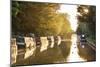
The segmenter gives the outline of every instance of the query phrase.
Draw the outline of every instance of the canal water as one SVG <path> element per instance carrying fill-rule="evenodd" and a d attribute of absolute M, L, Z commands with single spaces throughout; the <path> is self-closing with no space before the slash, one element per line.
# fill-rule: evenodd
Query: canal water
<path fill-rule="evenodd" d="M 86 60 L 80 57 L 78 53 L 79 53 L 78 46 L 78 40 L 76 39 L 78 39 L 76 34 L 73 34 L 71 39 L 72 45 L 71 46 L 70 53 L 67 59 L 67 62 L 77 62 L 86 61 Z"/>
<path fill-rule="evenodd" d="M 36 47 L 35 50 L 32 46 L 32 48 L 23 49 L 21 50 L 25 50 L 25 52 L 19 55 L 17 55 L 17 57 L 15 65 L 28 65 L 35 64 L 33 65 L 38 64 L 49 64 L 58 63 L 62 63 L 77 62 L 86 61 L 86 60 L 80 57 L 78 53 L 79 51 L 78 52 L 77 41 L 77 35 L 75 34 L 73 34 L 69 42 L 69 40 L 67 41 L 62 41 L 60 45 L 54 44 L 54 47 L 50 48 L 52 47 L 48 47 L 45 49 L 44 47 L 45 50 L 41 52 L 41 45 L 40 47 Z"/>

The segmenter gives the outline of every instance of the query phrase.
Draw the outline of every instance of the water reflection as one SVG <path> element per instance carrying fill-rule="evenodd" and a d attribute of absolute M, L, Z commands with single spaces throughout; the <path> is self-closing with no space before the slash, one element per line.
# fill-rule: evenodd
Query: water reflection
<path fill-rule="evenodd" d="M 47 37 L 40 37 L 41 42 L 41 46 L 40 51 L 41 52 L 45 50 L 47 50 L 47 48 L 49 43 L 47 39 Z"/>
<path fill-rule="evenodd" d="M 37 44 L 33 41 L 35 40 L 31 37 L 24 37 L 26 46 L 25 45 L 26 48 L 35 46 Z"/>
<path fill-rule="evenodd" d="M 48 47 L 53 48 L 54 46 L 54 37 L 52 36 L 48 36 L 48 39 L 49 43 Z"/>
<path fill-rule="evenodd" d="M 72 43 L 69 56 L 68 57 L 67 62 L 75 62 L 86 61 L 86 60 L 80 57 L 78 53 L 79 51 L 77 45 L 77 35 L 75 34 L 73 34 L 71 39 Z"/>
<path fill-rule="evenodd" d="M 12 43 L 11 48 L 11 54 L 12 52 L 11 57 L 11 64 L 12 64 L 16 63 L 17 55 L 17 50 L 16 39 L 14 37 L 11 41 L 11 45 Z"/>
<path fill-rule="evenodd" d="M 32 64 L 43 64 L 56 63 L 60 63 L 75 62 L 86 61 L 86 60 L 80 57 L 78 53 L 79 51 L 77 45 L 77 35 L 75 34 L 73 34 L 71 39 L 70 39 L 67 41 L 62 41 L 58 46 L 58 41 L 56 44 L 55 41 L 51 41 L 55 43 L 53 44 L 54 46 L 52 48 L 50 47 L 52 43 L 50 45 L 50 43 L 47 38 L 48 37 L 43 37 L 39 38 L 41 39 L 41 46 L 37 47 L 32 47 L 25 48 L 21 49 L 26 51 L 21 54 L 23 55 L 19 54 L 21 55 L 18 55 L 16 65 L 24 65 L 22 64 L 26 65 L 29 64 L 27 65 Z"/>
<path fill-rule="evenodd" d="M 25 54 L 24 59 L 26 59 L 31 56 L 34 55 L 35 55 L 35 51 L 36 47 L 32 47 L 24 49 L 26 50 Z"/>

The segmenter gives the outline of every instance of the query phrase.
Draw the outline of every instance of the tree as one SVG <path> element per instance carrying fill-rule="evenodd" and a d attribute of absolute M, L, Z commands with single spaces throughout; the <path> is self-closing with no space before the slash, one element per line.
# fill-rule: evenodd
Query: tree
<path fill-rule="evenodd" d="M 32 32 L 36 34 L 37 35 L 45 36 L 50 35 L 59 35 L 65 32 L 69 32 L 70 31 L 71 33 L 71 29 L 68 19 L 66 17 L 68 16 L 65 14 L 55 12 L 60 8 L 60 4 L 48 3 L 41 3 L 31 2 L 27 2 L 13 1 L 12 4 L 16 3 L 18 4 L 12 5 L 14 8 L 17 8 L 17 5 L 20 7 L 18 8 L 19 10 L 16 15 L 16 17 L 13 17 L 12 15 L 12 21 L 13 19 L 12 24 L 12 31 L 16 33 L 18 32 L 27 33 Z M 17 13 L 15 12 L 17 11 L 13 12 L 13 14 Z M 65 29 L 65 30 L 63 29 L 64 27 Z"/>
<path fill-rule="evenodd" d="M 89 38 L 95 40 L 96 38 L 95 39 L 96 31 L 96 7 L 95 6 L 91 6 L 82 5 L 78 6 L 78 8 L 79 16 L 78 14 L 79 26 L 77 32 L 83 33 L 87 35 L 87 36 L 92 38 Z M 85 25 L 85 26 L 84 27 L 84 25 Z"/>

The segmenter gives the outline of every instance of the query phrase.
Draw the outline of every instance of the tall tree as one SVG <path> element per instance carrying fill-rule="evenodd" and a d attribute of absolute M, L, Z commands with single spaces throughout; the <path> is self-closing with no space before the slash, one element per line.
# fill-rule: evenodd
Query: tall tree
<path fill-rule="evenodd" d="M 79 16 L 78 14 L 79 26 L 77 31 L 85 34 L 89 37 L 93 37 L 90 39 L 94 39 L 95 41 L 96 33 L 96 7 L 94 6 L 80 5 L 78 8 Z"/>
<path fill-rule="evenodd" d="M 12 19 L 13 20 L 12 23 L 12 27 L 13 27 L 12 31 L 16 33 L 17 32 L 27 33 L 32 32 L 36 34 L 36 35 L 40 35 L 44 36 L 49 35 L 61 35 L 59 34 L 66 32 L 70 32 L 68 31 L 72 29 L 71 28 L 68 20 L 66 17 L 68 16 L 66 14 L 58 13 L 57 14 L 57 10 L 60 8 L 60 4 L 48 3 L 42 3 L 30 2 L 26 2 L 14 1 L 12 2 L 13 4 L 16 3 L 15 5 L 11 5 L 15 8 L 19 10 L 17 11 L 19 12 L 15 11 L 14 13 L 13 11 Z M 13 15 L 15 16 L 17 17 L 13 17 Z M 15 14 L 16 12 L 17 12 L 17 14 Z M 65 30 L 62 29 L 65 28 Z M 11 9 L 13 10 L 13 8 Z"/>

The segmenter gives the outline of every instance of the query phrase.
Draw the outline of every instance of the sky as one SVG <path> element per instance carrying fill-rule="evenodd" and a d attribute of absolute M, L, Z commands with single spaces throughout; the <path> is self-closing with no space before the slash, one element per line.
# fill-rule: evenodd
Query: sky
<path fill-rule="evenodd" d="M 78 22 L 76 17 L 77 13 L 77 5 L 69 5 L 61 4 L 60 9 L 57 11 L 62 13 L 66 13 L 70 16 L 68 17 L 71 25 L 72 30 L 75 31 L 77 30 L 77 26 L 78 26 L 77 22 Z M 66 18 L 67 18 L 67 17 L 66 16 Z"/>

